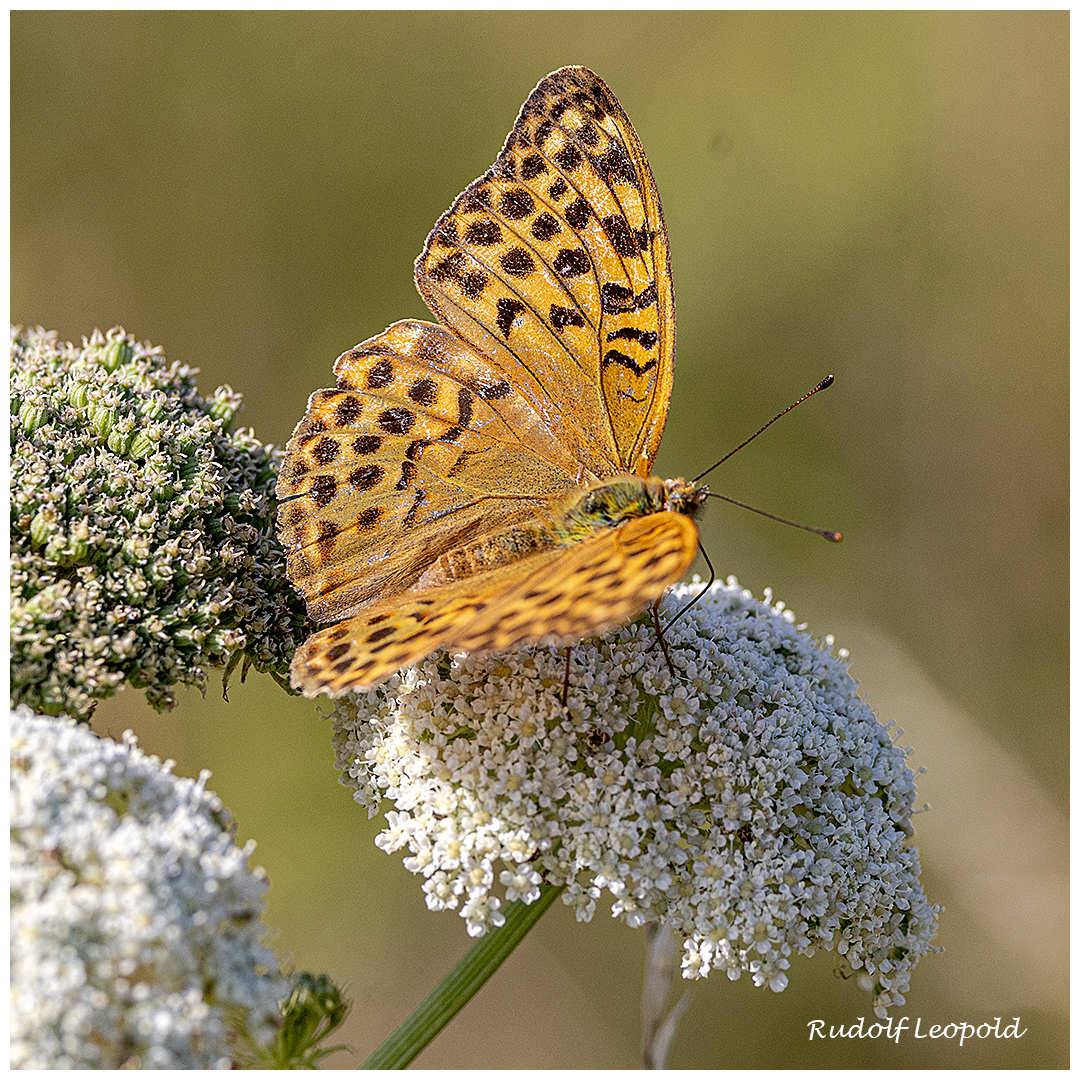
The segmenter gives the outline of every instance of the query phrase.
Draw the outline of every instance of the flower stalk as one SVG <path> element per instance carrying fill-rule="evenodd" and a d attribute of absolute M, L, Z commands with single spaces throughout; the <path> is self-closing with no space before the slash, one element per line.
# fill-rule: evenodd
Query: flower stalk
<path fill-rule="evenodd" d="M 679 1021 L 693 1002 L 693 985 L 674 998 L 673 978 L 681 942 L 671 928 L 661 923 L 648 923 L 645 928 L 647 945 L 642 995 L 642 1054 L 645 1067 L 649 1069 L 664 1069 Z"/>
<path fill-rule="evenodd" d="M 561 886 L 542 885 L 538 899 L 529 905 L 519 901 L 509 905 L 505 913 L 505 923 L 477 941 L 463 958 L 414 1012 L 363 1065 L 363 1069 L 402 1069 L 408 1066 L 492 976 L 563 890 Z"/>

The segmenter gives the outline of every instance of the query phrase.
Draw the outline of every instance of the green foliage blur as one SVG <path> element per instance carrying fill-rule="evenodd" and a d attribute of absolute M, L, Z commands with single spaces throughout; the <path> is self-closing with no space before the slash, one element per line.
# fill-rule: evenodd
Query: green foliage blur
<path fill-rule="evenodd" d="M 795 963 L 784 994 L 712 978 L 702 985 L 673 1045 L 670 1067 L 1061 1068 L 1067 1060 L 1067 893 L 1062 900 L 1068 787 L 1068 12 L 17 12 L 11 15 L 11 318 L 74 338 L 119 324 L 200 370 L 201 393 L 227 382 L 246 396 L 240 420 L 265 441 L 284 442 L 340 353 L 399 318 L 428 316 L 412 284 L 412 263 L 436 218 L 493 160 L 525 96 L 546 72 L 569 63 L 589 65 L 609 83 L 637 128 L 658 182 L 670 236 L 679 321 L 676 381 L 657 473 L 695 476 L 830 371 L 838 382 L 709 477 L 712 488 L 784 516 L 844 531 L 840 547 L 719 503 L 706 512 L 702 538 L 717 569 L 760 594 L 767 585 L 817 634 L 834 633 L 881 720 L 896 719 L 932 810 L 916 820 L 927 895 L 944 905 L 939 954 L 922 962 L 904 1012 L 928 1025 L 1022 1017 L 1022 1040 L 808 1040 L 809 1021 L 849 1025 L 868 1011 L 866 998 L 833 975 L 827 955 Z M 267 920 L 297 967 L 327 971 L 354 1001 L 329 1066 L 355 1067 L 413 1008 L 470 945 L 460 919 L 425 911 L 418 882 L 371 844 L 377 830 L 336 785 L 327 725 L 312 703 L 288 698 L 264 676 L 229 695 L 184 693 L 175 712 L 157 718 L 134 691 L 103 703 L 93 725 L 116 736 L 127 726 L 189 776 L 205 766 L 272 878 Z M 427 1067 L 637 1068 L 642 936 L 603 917 L 579 926 L 558 904 L 488 986 L 416 1062 Z"/>

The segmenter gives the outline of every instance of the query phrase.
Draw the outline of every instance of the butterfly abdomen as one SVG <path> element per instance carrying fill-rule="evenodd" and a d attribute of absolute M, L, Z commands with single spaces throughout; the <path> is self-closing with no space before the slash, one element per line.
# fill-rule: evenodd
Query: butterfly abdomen
<path fill-rule="evenodd" d="M 445 585 L 517 563 L 531 556 L 570 546 L 606 530 L 616 528 L 628 521 L 671 510 L 692 517 L 705 497 L 704 493 L 685 481 L 626 475 L 605 480 L 573 493 L 547 516 L 528 521 L 499 532 L 493 532 L 442 554 L 420 576 L 414 588 L 425 589 Z"/>
<path fill-rule="evenodd" d="M 443 554 L 426 569 L 417 582 L 416 588 L 428 588 L 466 579 L 490 570 L 518 563 L 527 557 L 555 549 L 564 542 L 550 524 L 542 520 L 535 520 L 510 528 L 503 532 L 490 534 Z"/>

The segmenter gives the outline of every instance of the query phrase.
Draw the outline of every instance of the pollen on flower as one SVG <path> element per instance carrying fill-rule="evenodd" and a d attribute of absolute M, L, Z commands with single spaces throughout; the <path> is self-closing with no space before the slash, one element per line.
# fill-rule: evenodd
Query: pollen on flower
<path fill-rule="evenodd" d="M 791 956 L 834 949 L 847 969 L 871 977 L 875 1011 L 902 1004 L 912 969 L 932 947 L 938 909 L 922 895 L 917 853 L 909 844 L 915 781 L 905 755 L 859 694 L 842 657 L 813 640 L 782 605 L 757 601 L 732 579 L 714 587 L 664 636 L 678 675 L 674 683 L 647 619 L 573 646 L 569 698 L 562 703 L 565 652 L 541 646 L 497 656 L 433 657 L 370 693 L 340 700 L 334 711 L 336 755 L 343 780 L 372 814 L 384 798 L 396 804 L 376 844 L 385 851 L 407 851 L 406 866 L 421 875 L 429 908 L 458 910 L 473 937 L 500 923 L 503 899 L 535 900 L 541 882 L 565 886 L 564 901 L 586 922 L 606 893 L 613 914 L 634 927 L 661 921 L 684 936 L 683 977 L 749 973 L 756 985 L 784 989 Z M 702 587 L 699 583 L 672 588 L 662 605 L 669 616 Z"/>

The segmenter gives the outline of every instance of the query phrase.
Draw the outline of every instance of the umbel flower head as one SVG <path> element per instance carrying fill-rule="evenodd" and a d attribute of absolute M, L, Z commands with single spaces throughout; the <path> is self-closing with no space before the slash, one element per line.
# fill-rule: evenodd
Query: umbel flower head
<path fill-rule="evenodd" d="M 170 767 L 138 750 L 129 732 L 123 744 L 100 738 L 73 721 L 36 716 L 23 705 L 11 714 L 11 1064 L 17 1068 L 51 1069 L 140 1067 L 190 1069 L 221 1067 L 270 1049 L 282 1024 L 279 1004 L 290 992 L 271 950 L 261 943 L 265 874 L 248 866 L 253 843 L 237 846 L 230 816 L 204 782 L 171 776 Z M 250 1045 L 237 1044 L 238 1032 Z"/>
<path fill-rule="evenodd" d="M 11 487 L 12 703 L 25 702 L 40 713 L 83 716 L 126 681 L 145 688 L 149 702 L 159 709 L 173 705 L 172 684 L 206 685 L 206 669 L 243 657 L 260 670 L 284 670 L 303 633 L 304 606 L 284 579 L 284 558 L 275 539 L 271 498 L 279 453 L 259 443 L 248 430 L 231 430 L 241 398 L 224 386 L 206 401 L 196 391 L 193 369 L 166 361 L 159 349 L 140 344 L 118 327 L 105 335 L 96 332 L 78 348 L 42 330 L 13 330 L 11 345 Z"/>
<path fill-rule="evenodd" d="M 757 602 L 732 579 L 714 587 L 664 635 L 678 677 L 673 681 L 648 619 L 573 646 L 569 698 L 562 706 L 565 654 L 543 646 L 492 656 L 433 657 L 372 691 L 340 700 L 334 711 L 334 740 L 342 780 L 373 816 L 384 797 L 395 804 L 376 843 L 385 851 L 407 850 L 406 868 L 421 875 L 429 909 L 458 909 L 473 936 L 502 923 L 501 899 L 533 901 L 542 882 L 565 886 L 564 900 L 586 921 L 606 893 L 614 915 L 635 926 L 657 921 L 683 936 L 682 974 L 695 979 L 720 969 L 733 979 L 748 971 L 756 984 L 783 990 L 790 956 L 831 949 L 873 994 L 877 1013 L 903 1003 L 911 971 L 931 946 L 938 910 L 923 897 L 910 824 L 915 788 L 905 756 L 857 693 L 843 654 L 815 642 L 780 605 Z M 701 585 L 669 590 L 662 609 L 669 618 Z"/>

